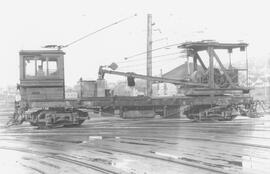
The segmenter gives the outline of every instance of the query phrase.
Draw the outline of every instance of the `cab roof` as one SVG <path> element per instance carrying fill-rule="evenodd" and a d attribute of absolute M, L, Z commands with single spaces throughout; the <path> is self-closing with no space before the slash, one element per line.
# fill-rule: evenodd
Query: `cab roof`
<path fill-rule="evenodd" d="M 33 55 L 37 56 L 47 54 L 53 54 L 66 55 L 64 54 L 66 53 L 61 50 L 22 50 L 18 53 L 21 55 Z"/>

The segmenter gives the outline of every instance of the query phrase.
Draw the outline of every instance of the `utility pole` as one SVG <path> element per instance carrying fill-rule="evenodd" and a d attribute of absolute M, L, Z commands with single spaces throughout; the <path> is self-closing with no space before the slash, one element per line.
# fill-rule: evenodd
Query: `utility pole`
<path fill-rule="evenodd" d="M 249 75 L 248 68 L 249 70 L 248 59 L 247 47 L 246 49 L 246 86 L 249 87 L 249 80 L 248 82 L 249 78 Z"/>
<path fill-rule="evenodd" d="M 160 93 L 160 82 L 158 82 L 157 85 L 157 94 L 159 97 Z M 162 69 L 160 69 L 160 77 L 162 77 L 163 76 Z"/>
<path fill-rule="evenodd" d="M 149 14 L 147 16 L 147 76 L 152 76 L 152 16 L 153 15 Z M 151 80 L 147 80 L 147 96 L 152 96 L 152 82 Z"/>
<path fill-rule="evenodd" d="M 209 56 L 209 81 L 208 83 L 210 88 L 214 88 L 215 87 L 214 78 L 214 66 L 213 53 L 213 49 L 212 47 L 208 47 L 208 51 L 207 49 Z"/>

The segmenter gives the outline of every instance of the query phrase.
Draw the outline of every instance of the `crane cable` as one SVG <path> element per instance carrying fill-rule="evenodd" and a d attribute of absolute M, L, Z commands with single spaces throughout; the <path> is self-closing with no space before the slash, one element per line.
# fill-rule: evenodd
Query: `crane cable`
<path fill-rule="evenodd" d="M 99 29 L 84 36 L 80 38 L 75 40 L 68 44 L 60 46 L 62 48 L 64 48 L 69 47 L 69 46 L 74 44 L 88 37 L 97 33 L 110 27 L 114 25 L 116 25 L 120 23 L 130 19 L 138 15 L 136 14 L 133 15 L 125 18 L 124 18 L 109 25 L 103 27 Z"/>

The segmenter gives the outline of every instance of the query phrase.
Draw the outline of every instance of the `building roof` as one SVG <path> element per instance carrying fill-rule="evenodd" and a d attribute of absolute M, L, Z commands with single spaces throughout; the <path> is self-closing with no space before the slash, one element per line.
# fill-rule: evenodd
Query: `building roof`
<path fill-rule="evenodd" d="M 173 79 L 178 80 L 182 80 L 188 78 L 188 72 L 187 63 L 183 64 L 179 66 L 164 74 L 162 77 L 165 78 Z M 190 72 L 193 72 L 193 63 L 189 63 Z M 203 68 L 202 67 L 198 65 L 198 70 L 203 70 Z"/>

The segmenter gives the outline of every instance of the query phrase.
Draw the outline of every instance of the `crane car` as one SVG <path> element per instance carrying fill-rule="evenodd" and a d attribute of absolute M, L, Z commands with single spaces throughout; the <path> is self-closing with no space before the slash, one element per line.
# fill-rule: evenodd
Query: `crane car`
<path fill-rule="evenodd" d="M 152 117 L 157 114 L 166 117 L 174 117 L 179 115 L 180 107 L 185 106 L 184 114 L 190 119 L 195 120 L 207 120 L 211 119 L 222 120 L 233 120 L 236 116 L 235 111 L 241 109 L 242 113 L 255 112 L 253 105 L 253 99 L 249 94 L 249 88 L 240 86 L 237 79 L 238 71 L 235 69 L 226 69 L 217 56 L 214 49 L 226 49 L 230 51 L 237 48 L 244 50 L 248 45 L 243 43 L 237 44 L 225 44 L 213 42 L 195 42 L 179 45 L 179 48 L 184 48 L 188 50 L 189 56 L 193 56 L 194 65 L 194 69 L 189 79 L 173 79 L 162 77 L 156 77 L 105 69 L 102 65 L 97 76 L 99 81 L 104 80 L 105 74 L 110 74 L 126 76 L 134 87 L 134 78 L 138 78 L 158 82 L 172 83 L 185 90 L 184 95 L 178 96 L 157 97 L 141 96 L 95 96 L 85 97 L 82 95 L 75 99 L 65 99 L 64 55 L 66 54 L 61 50 L 24 50 L 20 51 L 20 84 L 17 85 L 20 92 L 21 100 L 16 102 L 14 115 L 20 122 L 27 121 L 34 126 L 43 127 L 70 126 L 79 125 L 89 118 L 88 113 L 89 109 L 98 109 L 102 112 L 108 112 L 114 114 L 117 112 L 124 118 L 144 116 Z M 207 69 L 197 51 L 207 50 L 209 54 L 209 66 Z M 214 57 L 220 65 L 222 73 L 214 68 L 213 63 Z M 199 73 L 197 62 L 202 65 L 203 71 Z M 81 88 L 79 93 L 83 93 L 88 89 Z"/>
<path fill-rule="evenodd" d="M 110 74 L 122 76 L 126 76 L 133 86 L 134 84 L 132 81 L 136 78 L 148 80 L 155 82 L 171 83 L 176 85 L 185 96 L 157 97 L 152 97 L 148 99 L 144 99 L 140 102 L 132 102 L 132 99 L 121 104 L 121 102 L 116 99 L 114 104 L 111 103 L 112 107 L 119 107 L 122 113 L 131 111 L 152 110 L 166 117 L 170 115 L 174 115 L 178 113 L 180 106 L 186 105 L 188 106 L 183 113 L 190 119 L 197 120 L 211 119 L 224 120 L 233 120 L 241 110 L 241 114 L 247 114 L 247 112 L 255 111 L 251 106 L 253 102 L 253 98 L 249 94 L 251 88 L 245 87 L 240 85 L 238 77 L 239 71 L 247 69 L 237 69 L 232 67 L 231 65 L 227 68 L 225 68 L 215 50 L 226 50 L 230 53 L 232 53 L 234 49 L 240 49 L 240 51 L 245 51 L 248 44 L 244 43 L 220 43 L 212 41 L 201 41 L 199 42 L 187 42 L 180 45 L 178 47 L 186 51 L 188 57 L 192 57 L 193 73 L 192 71 L 188 79 L 180 79 L 183 78 L 173 79 L 162 77 L 154 77 L 128 72 L 121 72 L 113 70 L 109 70 L 101 66 L 99 70 L 99 78 L 103 79 L 105 74 Z M 209 59 L 209 65 L 207 69 L 205 63 L 198 53 L 201 51 L 207 51 Z M 216 61 L 221 68 L 214 67 L 214 61 Z M 104 105 L 104 108 L 113 108 Z M 103 105 L 102 101 L 99 105 Z"/>

